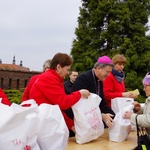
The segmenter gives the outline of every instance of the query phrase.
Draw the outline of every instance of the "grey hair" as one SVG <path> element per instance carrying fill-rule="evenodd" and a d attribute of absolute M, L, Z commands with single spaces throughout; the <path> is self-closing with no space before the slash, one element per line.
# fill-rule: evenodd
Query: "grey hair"
<path fill-rule="evenodd" d="M 115 65 L 111 64 L 105 64 L 97 62 L 94 64 L 94 68 L 97 68 L 99 66 L 103 68 L 107 66 L 112 66 L 113 67 Z"/>
<path fill-rule="evenodd" d="M 49 59 L 45 61 L 43 65 L 43 70 L 47 69 L 45 68 L 50 68 L 51 63 L 51 59 Z"/>

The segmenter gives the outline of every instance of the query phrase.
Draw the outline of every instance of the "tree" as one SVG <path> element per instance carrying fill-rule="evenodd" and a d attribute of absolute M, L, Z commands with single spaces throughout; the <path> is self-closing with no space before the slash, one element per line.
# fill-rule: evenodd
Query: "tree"
<path fill-rule="evenodd" d="M 142 79 L 146 73 L 149 68 L 150 54 L 150 37 L 147 35 L 146 37 L 146 31 L 148 31 L 148 17 L 150 13 L 150 0 L 82 0 L 82 7 L 80 7 L 80 15 L 78 18 L 78 26 L 75 31 L 76 38 L 73 41 L 71 52 L 72 57 L 74 62 L 72 67 L 78 71 L 81 72 L 93 67 L 94 64 L 99 56 L 106 55 L 113 57 L 116 53 L 124 54 L 128 61 L 125 67 L 126 78 L 125 79 L 125 83 L 128 90 L 132 90 L 136 88 L 140 89 L 142 92 Z"/>

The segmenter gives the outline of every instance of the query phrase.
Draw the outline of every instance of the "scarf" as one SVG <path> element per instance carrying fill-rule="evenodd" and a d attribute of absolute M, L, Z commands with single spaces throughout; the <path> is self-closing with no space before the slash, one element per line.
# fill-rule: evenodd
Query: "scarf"
<path fill-rule="evenodd" d="M 123 71 L 121 72 L 119 72 L 113 68 L 112 71 L 112 73 L 118 82 L 122 83 L 123 79 L 124 81 L 125 76 Z"/>

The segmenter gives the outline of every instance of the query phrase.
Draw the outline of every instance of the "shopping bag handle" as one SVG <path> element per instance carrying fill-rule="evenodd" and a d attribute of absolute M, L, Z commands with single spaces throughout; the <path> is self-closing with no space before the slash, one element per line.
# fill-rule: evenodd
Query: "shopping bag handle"
<path fill-rule="evenodd" d="M 20 105 L 23 107 L 32 107 L 38 104 L 36 102 L 34 99 L 28 99 L 30 100 L 23 101 Z"/>
<path fill-rule="evenodd" d="M 135 118 L 136 122 L 136 126 L 137 132 L 137 136 L 139 139 L 139 130 L 137 118 L 138 116 L 137 114 Z"/>

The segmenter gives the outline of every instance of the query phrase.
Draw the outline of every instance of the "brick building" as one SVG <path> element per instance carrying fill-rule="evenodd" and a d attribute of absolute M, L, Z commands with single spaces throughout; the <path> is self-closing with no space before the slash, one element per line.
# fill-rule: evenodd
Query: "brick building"
<path fill-rule="evenodd" d="M 18 89 L 25 88 L 28 83 L 29 80 L 33 75 L 41 73 L 41 72 L 34 71 L 30 71 L 30 69 L 26 67 L 24 67 L 22 66 L 22 62 L 21 60 L 20 65 L 16 65 L 15 62 L 15 56 L 14 56 L 12 64 L 3 64 L 1 60 L 0 61 L 0 87 L 5 90 L 10 89 Z"/>

